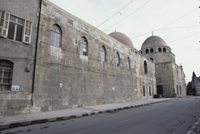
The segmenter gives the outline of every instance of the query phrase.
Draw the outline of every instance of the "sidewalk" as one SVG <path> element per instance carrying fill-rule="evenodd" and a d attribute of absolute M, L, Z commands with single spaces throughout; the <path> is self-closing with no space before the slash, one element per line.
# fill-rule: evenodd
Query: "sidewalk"
<path fill-rule="evenodd" d="M 121 103 L 113 104 L 108 104 L 92 106 L 85 107 L 81 108 L 77 108 L 61 110 L 46 112 L 44 112 L 32 114 L 18 115 L 14 116 L 2 117 L 0 119 L 0 130 L 16 127 L 29 125 L 34 124 L 50 122 L 57 121 L 66 120 L 70 119 L 75 118 L 86 116 L 103 113 L 107 112 L 111 112 L 115 111 L 120 110 L 148 105 L 156 103 L 159 103 L 172 100 L 176 100 L 178 98 L 161 98 L 157 99 L 153 99 L 143 100 L 138 101 Z"/>
<path fill-rule="evenodd" d="M 186 134 L 200 134 L 200 117 L 199 117 L 196 122 L 195 122 L 191 128 Z"/>

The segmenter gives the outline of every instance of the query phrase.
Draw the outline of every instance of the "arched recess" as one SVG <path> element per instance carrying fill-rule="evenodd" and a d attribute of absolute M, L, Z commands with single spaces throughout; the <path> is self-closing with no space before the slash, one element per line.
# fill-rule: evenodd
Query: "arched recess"
<path fill-rule="evenodd" d="M 88 56 L 88 42 L 86 38 L 84 37 L 82 37 L 80 43 L 80 55 Z"/>
<path fill-rule="evenodd" d="M 160 48 L 157 49 L 159 50 L 157 51 L 162 52 L 162 49 Z"/>
<path fill-rule="evenodd" d="M 50 41 L 50 45 L 58 47 L 62 47 L 61 46 L 62 32 L 60 26 L 56 24 L 54 24 L 51 29 Z"/>
<path fill-rule="evenodd" d="M 116 60 L 115 61 L 117 66 L 121 65 L 120 64 L 120 57 L 118 51 L 116 54 Z"/>
<path fill-rule="evenodd" d="M 144 51 L 147 53 L 149 53 L 149 50 L 147 49 Z"/>
<path fill-rule="evenodd" d="M 127 62 L 128 68 L 130 71 L 130 59 L 131 58 L 127 57 Z"/>
<path fill-rule="evenodd" d="M 102 62 L 106 62 L 106 55 L 107 55 L 106 51 L 105 46 L 102 46 L 101 49 L 101 60 Z"/>
<path fill-rule="evenodd" d="M 144 61 L 144 73 L 147 74 L 148 72 L 147 63 L 148 62 Z"/>
<path fill-rule="evenodd" d="M 152 49 L 151 47 L 150 52 L 153 53 L 154 51 L 153 47 Z"/>
<path fill-rule="evenodd" d="M 166 48 L 163 48 L 163 52 L 166 52 Z"/>

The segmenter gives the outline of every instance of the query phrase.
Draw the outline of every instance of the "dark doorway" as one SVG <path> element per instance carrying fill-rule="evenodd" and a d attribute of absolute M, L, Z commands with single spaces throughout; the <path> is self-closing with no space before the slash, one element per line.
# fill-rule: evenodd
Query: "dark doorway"
<path fill-rule="evenodd" d="M 177 91 L 177 95 L 179 95 L 179 92 L 178 85 L 176 85 Z"/>
<path fill-rule="evenodd" d="M 162 85 L 157 85 L 157 94 L 161 94 L 163 97 L 163 89 Z"/>

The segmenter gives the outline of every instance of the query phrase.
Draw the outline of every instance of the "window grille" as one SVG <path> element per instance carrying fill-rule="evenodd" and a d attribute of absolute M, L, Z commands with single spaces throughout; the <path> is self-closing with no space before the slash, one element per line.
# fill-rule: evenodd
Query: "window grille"
<path fill-rule="evenodd" d="M 13 63 L 9 61 L 5 60 L 0 60 L 0 91 L 5 90 L 11 90 L 12 81 L 13 67 Z"/>
<path fill-rule="evenodd" d="M 81 38 L 80 47 L 80 55 L 84 55 L 87 56 L 88 54 L 88 43 L 86 38 L 84 37 Z"/>
<path fill-rule="evenodd" d="M 58 25 L 53 25 L 51 29 L 50 44 L 50 45 L 58 47 L 61 47 L 61 30 Z"/>

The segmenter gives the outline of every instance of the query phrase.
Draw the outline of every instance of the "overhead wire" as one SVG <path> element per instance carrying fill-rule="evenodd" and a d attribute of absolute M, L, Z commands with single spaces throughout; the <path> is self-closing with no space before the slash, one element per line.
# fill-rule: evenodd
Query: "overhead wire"
<path fill-rule="evenodd" d="M 200 33 L 200 32 L 199 32 L 192 34 L 178 39 L 171 41 L 167 42 L 168 44 L 179 40 L 184 39 L 197 34 Z"/>
<path fill-rule="evenodd" d="M 107 19 L 94 28 L 95 29 L 99 27 L 112 18 L 120 12 L 122 11 L 127 7 L 132 4 L 133 1 L 135 1 L 135 0 L 131 0 L 129 3 L 124 6 L 119 10 Z M 92 31 L 93 31 L 93 30 L 92 29 Z"/>
<path fill-rule="evenodd" d="M 91 30 L 90 32 L 96 29 L 106 22 L 112 18 L 117 14 L 122 11 L 130 5 L 131 5 L 133 1 L 134 1 L 136 0 L 132 0 L 124 6 L 110 17 L 104 21 L 96 27 Z M 61 50 L 56 50 L 52 53 L 56 53 L 57 52 Z M 63 48 L 61 49 L 65 50 L 65 48 Z M 46 55 L 44 57 L 45 57 L 50 55 Z M 41 60 L 43 57 L 41 57 L 40 59 Z M 79 42 L 80 44 L 80 41 Z M 68 46 L 68 45 L 67 44 L 67 46 Z"/>
<path fill-rule="evenodd" d="M 198 9 L 199 8 L 194 8 L 194 9 L 190 11 L 178 18 L 169 23 L 162 27 L 152 31 L 156 32 L 154 31 L 158 31 L 162 29 L 163 29 L 168 26 L 182 18 L 186 16 L 194 11 Z M 131 37 L 129 38 L 134 38 L 139 37 L 150 33 L 152 32 L 147 32 L 145 33 Z"/>
<path fill-rule="evenodd" d="M 134 13 L 136 12 L 150 2 L 152 0 L 150 0 L 144 4 L 140 7 L 131 13 L 127 16 L 122 19 L 116 23 L 107 28 L 108 29 L 106 29 L 102 31 L 107 31 L 107 30 L 121 22 L 130 16 Z"/>

